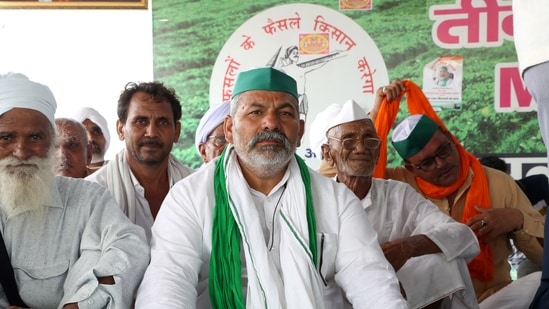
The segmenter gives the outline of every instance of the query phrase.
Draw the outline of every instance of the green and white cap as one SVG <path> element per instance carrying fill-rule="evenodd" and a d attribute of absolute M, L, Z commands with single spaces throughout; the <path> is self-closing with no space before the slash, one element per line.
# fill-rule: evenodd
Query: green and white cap
<path fill-rule="evenodd" d="M 392 143 L 399 155 L 404 159 L 408 159 L 422 150 L 440 127 L 438 124 L 427 116 L 422 114 L 417 114 L 410 116 L 401 122 L 394 130 L 392 136 Z"/>
<path fill-rule="evenodd" d="M 297 83 L 293 78 L 282 71 L 272 67 L 261 67 L 259 68 L 255 68 L 240 72 L 237 77 L 232 93 L 232 98 L 237 95 L 248 91 L 257 90 L 261 90 L 283 92 L 290 94 L 298 100 Z"/>

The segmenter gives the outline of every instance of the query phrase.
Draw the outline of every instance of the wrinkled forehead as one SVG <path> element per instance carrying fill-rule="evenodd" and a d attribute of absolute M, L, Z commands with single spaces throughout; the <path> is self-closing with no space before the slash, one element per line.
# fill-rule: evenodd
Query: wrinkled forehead
<path fill-rule="evenodd" d="M 257 90 L 252 90 L 243 93 L 238 96 L 236 104 L 241 108 L 244 108 L 251 105 L 261 106 L 265 106 L 271 105 L 277 107 L 291 106 L 298 110 L 299 108 L 297 99 L 289 93 L 277 91 Z"/>
<path fill-rule="evenodd" d="M 19 125 L 23 125 L 25 127 L 40 127 L 47 128 L 53 130 L 54 128 L 53 124 L 49 120 L 48 116 L 41 112 L 33 109 L 16 107 L 8 110 L 6 112 L 0 113 L 0 123 L 3 125 L 8 127 L 15 124 Z"/>
<path fill-rule="evenodd" d="M 377 133 L 374 125 L 371 119 L 367 118 L 341 124 L 338 125 L 331 128 L 327 131 L 327 135 L 335 137 L 340 137 L 346 135 L 371 135 L 377 137 Z"/>
<path fill-rule="evenodd" d="M 85 131 L 83 127 L 70 123 L 56 123 L 56 135 L 61 138 L 66 139 L 73 138 L 79 140 L 87 139 L 87 134 L 86 129 Z"/>

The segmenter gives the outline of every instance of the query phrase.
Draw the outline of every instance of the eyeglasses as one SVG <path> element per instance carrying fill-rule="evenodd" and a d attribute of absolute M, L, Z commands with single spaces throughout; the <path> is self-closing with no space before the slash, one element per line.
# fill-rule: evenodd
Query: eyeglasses
<path fill-rule="evenodd" d="M 369 137 L 361 139 L 353 138 L 347 138 L 341 139 L 334 137 L 329 137 L 327 138 L 336 140 L 342 144 L 345 149 L 349 150 L 353 150 L 356 146 L 359 141 L 361 141 L 366 149 L 378 149 L 381 143 L 381 139 L 375 138 L 369 138 Z"/>
<path fill-rule="evenodd" d="M 436 157 L 437 158 L 441 159 L 445 159 L 448 157 L 452 154 L 452 142 L 449 142 L 445 144 L 439 147 L 439 148 L 434 155 L 423 160 L 421 162 L 419 165 L 409 164 L 412 165 L 414 168 L 419 169 L 425 171 L 430 171 L 434 169 L 437 165 Z"/>
<path fill-rule="evenodd" d="M 216 147 L 222 147 L 226 145 L 227 143 L 227 141 L 224 135 L 220 135 L 218 136 L 208 136 L 208 139 L 213 139 L 213 142 Z"/>

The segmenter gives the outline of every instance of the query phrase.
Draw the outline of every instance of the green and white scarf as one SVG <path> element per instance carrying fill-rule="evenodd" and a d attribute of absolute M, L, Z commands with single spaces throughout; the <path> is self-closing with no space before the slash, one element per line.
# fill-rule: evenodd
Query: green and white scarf
<path fill-rule="evenodd" d="M 214 188 L 216 196 L 216 203 L 213 216 L 212 233 L 212 245 L 209 275 L 209 291 L 212 308 L 245 308 L 241 277 L 242 265 L 240 252 L 241 244 L 245 252 L 248 275 L 248 298 L 246 303 L 254 308 L 290 308 L 309 303 L 313 308 L 323 308 L 323 302 L 320 278 L 316 269 L 317 260 L 316 224 L 312 199 L 310 178 L 308 167 L 297 154 L 288 167 L 290 174 L 287 190 L 280 210 L 281 234 L 280 252 L 281 274 L 276 270 L 273 262 L 269 259 L 261 227 L 256 218 L 250 216 L 250 212 L 256 212 L 254 204 L 239 166 L 233 146 L 228 145 L 216 163 L 214 181 Z"/>

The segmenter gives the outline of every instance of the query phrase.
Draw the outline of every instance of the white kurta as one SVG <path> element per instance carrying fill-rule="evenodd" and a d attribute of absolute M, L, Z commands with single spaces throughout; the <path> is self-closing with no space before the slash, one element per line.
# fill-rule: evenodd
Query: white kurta
<path fill-rule="evenodd" d="M 208 276 L 211 247 L 212 216 L 215 203 L 213 180 L 215 160 L 176 184 L 165 199 L 152 230 L 151 253 L 151 261 L 138 292 L 135 308 L 211 308 L 208 291 Z M 384 258 L 377 241 L 376 234 L 370 226 L 358 199 L 344 185 L 336 183 L 309 169 L 315 213 L 319 255 L 322 259 L 321 273 L 328 283 L 324 288 L 324 295 L 331 295 L 338 285 L 345 291 L 347 299 L 358 308 L 407 308 L 407 303 L 401 298 L 396 277 L 390 265 Z M 275 191 L 273 198 L 281 194 L 279 185 Z M 258 220 L 266 220 L 255 211 Z M 328 302 L 325 308 L 337 308 Z M 250 195 L 250 190 L 244 190 L 241 194 Z M 293 274 L 281 274 L 285 279 Z M 288 177 L 301 177 L 291 173 Z M 264 240 L 260 244 L 267 246 Z M 253 214 L 245 213 L 248 217 Z"/>
<path fill-rule="evenodd" d="M 78 302 L 80 308 L 131 308 L 134 294 L 149 260 L 149 248 L 146 242 L 143 229 L 131 223 L 120 210 L 109 192 L 99 185 L 80 179 L 57 176 L 56 181 L 58 190 L 54 192 L 52 205 L 46 206 L 43 219 L 35 212 L 25 212 L 8 219 L 0 207 L 0 225 L 8 254 L 10 258 L 21 297 L 28 306 L 41 309 L 60 308 L 67 303 Z M 99 284 L 97 278 L 112 275 L 115 281 L 114 285 Z M 7 298 L 0 287 L 0 309 L 8 306 Z"/>
<path fill-rule="evenodd" d="M 124 149 L 116 155 L 114 159 L 94 173 L 85 178 L 88 180 L 99 184 L 110 190 L 122 210 L 129 218 L 134 223 L 142 227 L 145 231 L 148 240 L 150 241 L 151 235 L 151 230 L 154 220 L 147 200 L 145 197 L 145 190 L 133 174 L 129 166 L 126 156 L 126 150 Z M 169 155 L 168 175 L 170 187 L 174 185 L 179 180 L 189 175 L 194 171 L 180 162 L 173 155 Z"/>
<path fill-rule="evenodd" d="M 479 253 L 479 246 L 476 237 L 470 228 L 463 224 L 457 222 L 442 212 L 432 203 L 420 195 L 410 185 L 398 181 L 379 179 L 374 178 L 368 195 L 362 200 L 363 206 L 373 227 L 377 231 L 380 244 L 389 241 L 405 238 L 415 235 L 424 234 L 430 239 L 441 249 L 442 253 L 427 255 L 410 259 L 397 273 L 398 277 L 406 292 L 410 308 L 420 308 L 425 305 L 459 291 L 452 298 L 451 308 L 479 308 L 466 264 Z"/>

